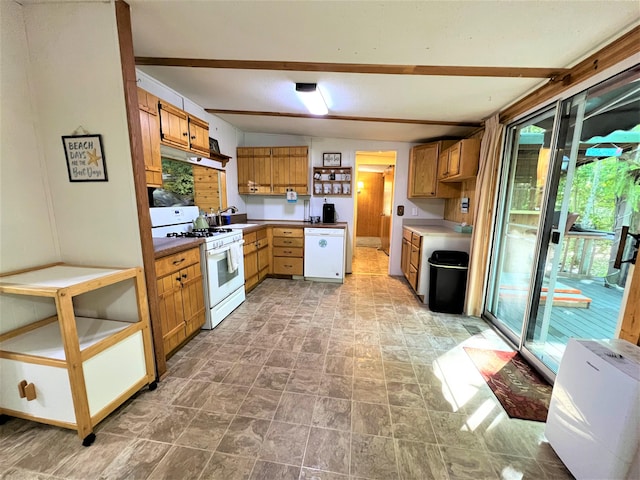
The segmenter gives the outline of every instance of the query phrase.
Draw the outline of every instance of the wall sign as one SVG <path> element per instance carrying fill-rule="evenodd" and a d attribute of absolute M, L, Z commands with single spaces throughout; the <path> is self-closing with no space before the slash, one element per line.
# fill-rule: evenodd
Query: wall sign
<path fill-rule="evenodd" d="M 341 153 L 323 153 L 323 166 L 326 167 L 340 167 L 341 165 Z"/>
<path fill-rule="evenodd" d="M 105 160 L 103 154 L 101 135 L 80 135 L 62 136 L 62 140 L 65 152 L 69 178 L 70 182 L 95 181 L 108 181 L 107 172 Z"/>

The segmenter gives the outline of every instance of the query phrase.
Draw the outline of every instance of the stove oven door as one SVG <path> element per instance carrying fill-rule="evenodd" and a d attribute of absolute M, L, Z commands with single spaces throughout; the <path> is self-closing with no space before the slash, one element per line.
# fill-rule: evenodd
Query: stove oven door
<path fill-rule="evenodd" d="M 227 256 L 230 246 L 228 245 L 218 249 L 206 251 L 207 278 L 210 307 L 213 307 L 232 293 L 244 285 L 244 262 L 242 248 L 239 249 L 238 262 L 238 267 L 234 272 L 229 272 Z"/>

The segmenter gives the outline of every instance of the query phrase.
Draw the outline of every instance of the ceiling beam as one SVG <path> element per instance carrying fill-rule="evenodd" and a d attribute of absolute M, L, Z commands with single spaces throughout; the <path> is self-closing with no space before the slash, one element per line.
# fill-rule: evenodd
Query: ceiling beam
<path fill-rule="evenodd" d="M 135 57 L 136 65 L 228 69 L 259 70 L 292 71 L 330 72 L 361 74 L 445 76 L 480 77 L 537 78 L 548 78 L 552 80 L 561 80 L 570 70 L 561 68 L 460 66 L 399 65 L 308 62 L 242 60 L 201 59 L 185 58 L 151 57 Z"/>
<path fill-rule="evenodd" d="M 264 116 L 279 117 L 298 118 L 319 119 L 338 120 L 372 122 L 413 124 L 424 125 L 439 125 L 446 126 L 469 127 L 477 128 L 482 126 L 482 122 L 463 122 L 408 119 L 373 117 L 346 116 L 338 115 L 329 115 L 319 116 L 308 114 L 261 111 L 233 110 L 215 109 L 207 108 L 204 110 L 211 114 L 220 115 L 241 115 Z"/>

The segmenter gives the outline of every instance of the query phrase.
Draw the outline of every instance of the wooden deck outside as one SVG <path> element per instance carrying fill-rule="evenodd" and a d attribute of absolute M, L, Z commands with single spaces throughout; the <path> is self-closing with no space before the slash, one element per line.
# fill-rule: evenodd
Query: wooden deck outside
<path fill-rule="evenodd" d="M 564 285 L 578 289 L 585 296 L 593 300 L 588 308 L 578 308 L 558 306 L 553 306 L 546 344 L 536 343 L 539 332 L 539 326 L 533 341 L 527 342 L 527 347 L 539 356 L 547 366 L 556 371 L 569 338 L 609 339 L 614 337 L 623 293 L 621 289 L 604 287 L 603 278 L 580 279 L 563 277 L 558 280 Z M 523 310 L 523 300 L 517 304 L 503 305 L 504 310 L 515 309 Z M 508 325 L 512 330 L 520 332 L 521 326 L 514 321 Z M 543 311 L 542 306 L 538 313 L 538 318 L 541 322 Z M 514 314 L 504 316 L 501 318 L 518 318 Z"/>

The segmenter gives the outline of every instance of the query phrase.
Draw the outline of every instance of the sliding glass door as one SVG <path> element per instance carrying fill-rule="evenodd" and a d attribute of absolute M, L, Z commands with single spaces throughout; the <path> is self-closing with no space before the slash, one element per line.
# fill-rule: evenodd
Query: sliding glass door
<path fill-rule="evenodd" d="M 495 233 L 490 286 L 486 312 L 512 341 L 519 344 L 528 310 L 530 290 L 534 277 L 539 247 L 539 235 L 545 196 L 545 184 L 548 174 L 554 123 L 557 115 L 557 105 L 507 130 L 507 143 L 508 167 L 504 169 L 501 181 L 501 212 Z"/>
<path fill-rule="evenodd" d="M 627 275 L 627 264 L 614 265 L 623 225 L 636 232 L 640 224 L 640 68 L 635 68 L 508 128 L 504 171 L 501 181 L 499 211 L 493 245 L 485 314 L 525 355 L 534 360 L 542 371 L 551 375 L 555 373 L 569 338 L 615 338 Z M 630 241 L 626 251 L 619 254 L 624 258 L 631 257 Z"/>

